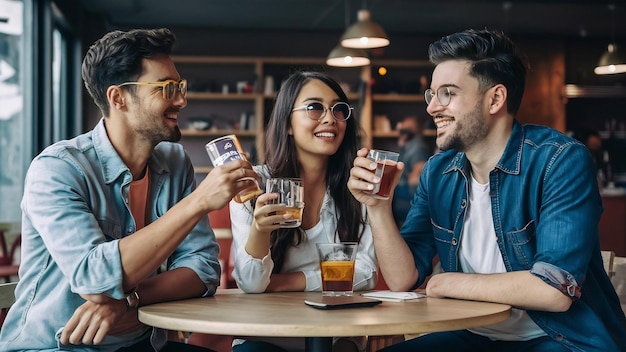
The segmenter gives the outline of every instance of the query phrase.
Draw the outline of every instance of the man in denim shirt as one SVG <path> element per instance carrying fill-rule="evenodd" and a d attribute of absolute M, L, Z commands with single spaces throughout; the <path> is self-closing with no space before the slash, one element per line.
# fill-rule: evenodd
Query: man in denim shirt
<path fill-rule="evenodd" d="M 359 151 L 348 185 L 355 197 L 367 205 L 377 256 L 385 281 L 393 291 L 415 290 L 432 272 L 432 260 L 438 254 L 443 272 L 432 276 L 425 290 L 429 297 L 446 297 L 508 304 L 514 307 L 511 318 L 501 323 L 467 330 L 433 333 L 389 347 L 383 351 L 626 351 L 626 321 L 614 289 L 603 268 L 597 227 L 602 209 L 592 158 L 584 145 L 550 128 L 519 124 L 515 119 L 525 87 L 526 65 L 511 40 L 499 32 L 469 30 L 445 37 L 429 46 L 429 58 L 435 65 L 430 89 L 426 91 L 427 112 L 432 116 L 437 127 L 437 146 L 443 151 L 429 159 L 425 165 L 410 211 L 400 232 L 395 226 L 389 202 L 376 199 L 367 194 L 378 180 L 371 171 L 375 168 L 365 157 L 367 150 Z M 405 167 L 399 163 L 399 172 Z"/>
<path fill-rule="evenodd" d="M 178 351 L 207 350 L 196 346 L 166 342 L 165 331 L 142 325 L 137 318 L 137 307 L 158 302 L 213 295 L 219 283 L 220 271 L 217 243 L 206 213 L 224 207 L 236 193 L 249 186 L 248 181 L 237 181 L 245 176 L 257 177 L 248 162 L 235 161 L 214 169 L 196 188 L 193 166 L 179 142 L 181 136 L 177 119 L 181 110 L 186 106 L 186 81 L 181 79 L 169 55 L 176 38 L 168 29 L 112 31 L 95 43 L 87 52 L 82 68 L 85 85 L 104 117 L 93 130 L 71 140 L 59 142 L 47 148 L 33 160 L 26 177 L 22 209 L 22 258 L 15 302 L 8 314 L 0 335 L 0 350 L 93 351 Z M 166 262 L 167 270 L 161 273 L 159 268 Z"/>

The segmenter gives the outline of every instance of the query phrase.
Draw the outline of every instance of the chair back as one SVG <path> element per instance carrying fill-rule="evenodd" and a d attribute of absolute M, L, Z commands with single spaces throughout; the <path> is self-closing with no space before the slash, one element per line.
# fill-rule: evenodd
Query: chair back
<path fill-rule="evenodd" d="M 9 308 L 15 301 L 15 288 L 18 282 L 10 282 L 8 283 L 0 283 L 0 309 Z"/>
<path fill-rule="evenodd" d="M 10 282 L 8 283 L 0 283 L 0 328 L 1 328 L 5 318 L 8 310 L 15 301 L 15 288 L 18 282 Z"/>
<path fill-rule="evenodd" d="M 605 270 L 609 277 L 609 279 L 613 277 L 615 273 L 614 268 L 614 264 L 615 252 L 613 251 L 601 251 L 604 267 Z"/>

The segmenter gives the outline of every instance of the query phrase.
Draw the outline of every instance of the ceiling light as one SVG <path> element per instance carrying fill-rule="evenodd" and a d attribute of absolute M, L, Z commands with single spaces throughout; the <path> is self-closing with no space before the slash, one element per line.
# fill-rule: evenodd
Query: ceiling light
<path fill-rule="evenodd" d="M 623 54 L 618 51 L 617 45 L 613 44 L 609 44 L 607 51 L 601 57 L 599 61 L 598 66 L 594 69 L 594 73 L 598 75 L 602 75 L 624 73 L 626 72 L 626 59 Z"/>
<path fill-rule="evenodd" d="M 370 12 L 367 10 L 358 10 L 358 21 L 352 25 L 345 31 L 340 40 L 342 46 L 350 48 L 357 48 L 366 49 L 383 47 L 388 46 L 390 42 L 385 32 L 381 26 L 371 20 Z"/>
<path fill-rule="evenodd" d="M 350 67 L 365 66 L 370 64 L 370 60 L 367 56 L 366 52 L 362 50 L 350 48 L 346 48 L 338 44 L 335 48 L 333 48 L 327 58 L 326 64 L 330 66 L 343 67 Z"/>
<path fill-rule="evenodd" d="M 600 75 L 617 74 L 626 72 L 626 56 L 619 52 L 618 48 L 615 42 L 614 16 L 615 6 L 614 4 L 609 4 L 609 9 L 611 12 L 611 42 L 608 46 L 607 52 L 606 52 L 601 56 L 597 66 L 594 70 L 594 74 Z"/>

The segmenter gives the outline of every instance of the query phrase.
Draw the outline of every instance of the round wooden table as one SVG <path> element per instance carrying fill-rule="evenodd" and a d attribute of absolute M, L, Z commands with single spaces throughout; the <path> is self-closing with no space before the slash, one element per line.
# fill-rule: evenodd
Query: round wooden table
<path fill-rule="evenodd" d="M 332 337 L 351 336 L 412 334 L 463 329 L 488 325 L 504 321 L 510 317 L 511 309 L 510 305 L 451 299 L 424 298 L 402 302 L 384 302 L 374 307 L 331 310 L 320 310 L 305 305 L 303 300 L 321 297 L 321 292 L 295 292 L 247 294 L 238 289 L 220 290 L 212 297 L 175 301 L 150 305 L 139 308 L 138 316 L 140 321 L 148 325 L 166 329 L 190 332 L 242 336 L 306 337 L 307 351 L 331 351 Z"/>

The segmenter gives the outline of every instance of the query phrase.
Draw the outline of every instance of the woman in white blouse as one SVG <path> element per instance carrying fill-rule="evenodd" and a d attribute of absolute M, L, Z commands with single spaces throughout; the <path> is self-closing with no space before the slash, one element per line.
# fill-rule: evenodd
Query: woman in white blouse
<path fill-rule="evenodd" d="M 361 129 L 344 92 L 335 80 L 325 74 L 317 72 L 295 72 L 282 84 L 267 128 L 265 165 L 256 166 L 255 171 L 261 175 L 264 183 L 269 177 L 296 177 L 304 179 L 304 207 L 301 226 L 297 228 L 281 228 L 275 224 L 284 215 L 273 215 L 274 206 L 265 203 L 278 196 L 274 193 L 266 193 L 251 201 L 242 204 L 231 202 L 230 209 L 233 237 L 234 277 L 239 288 L 250 293 L 285 291 L 321 291 L 321 276 L 315 243 L 342 242 L 359 242 L 355 269 L 354 290 L 374 289 L 377 281 L 375 256 L 371 231 L 364 208 L 351 195 L 346 185 L 352 164 L 359 146 Z M 304 339 L 272 338 L 251 338 L 235 341 L 233 351 L 304 351 Z M 344 345 L 345 339 L 336 340 L 334 350 L 351 351 L 364 349 L 364 339 L 354 337 L 352 349 Z"/>

